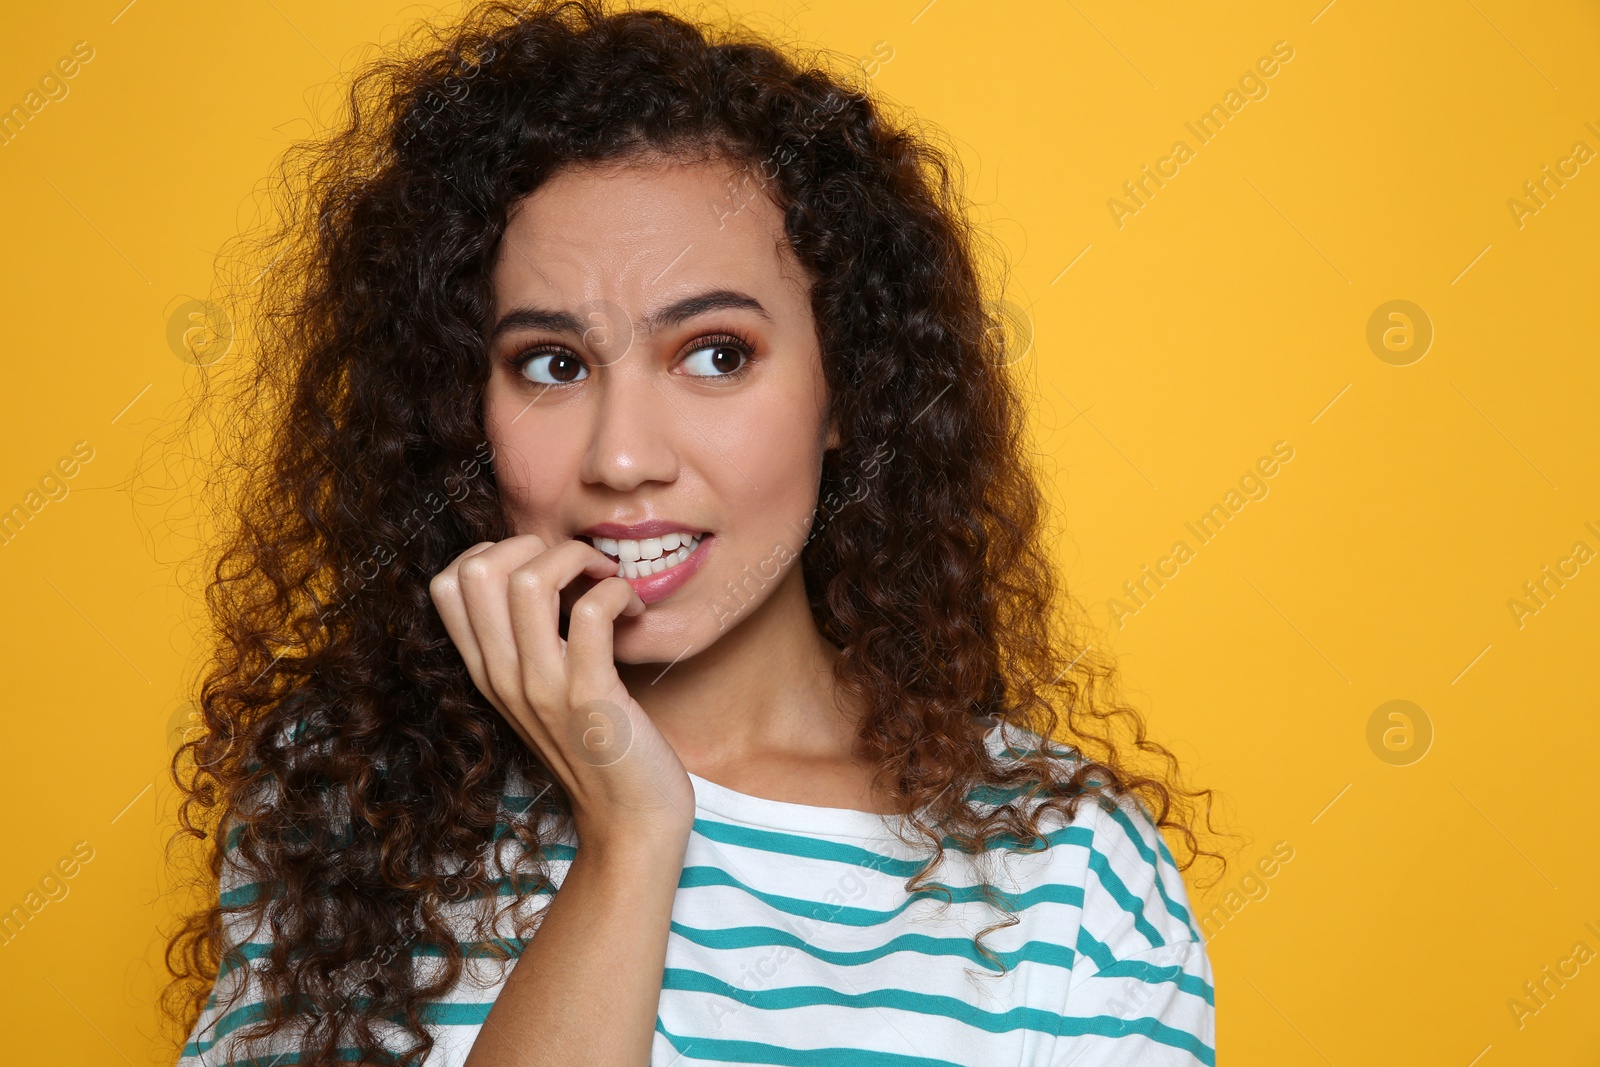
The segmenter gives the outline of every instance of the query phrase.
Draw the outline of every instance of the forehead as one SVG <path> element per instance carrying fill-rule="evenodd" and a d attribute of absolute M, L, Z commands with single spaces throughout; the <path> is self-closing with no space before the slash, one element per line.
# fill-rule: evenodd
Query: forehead
<path fill-rule="evenodd" d="M 802 273 L 784 237 L 782 213 L 762 190 L 759 171 L 719 160 L 708 162 L 656 161 L 564 168 L 513 207 L 493 273 L 497 312 L 526 297 L 542 297 L 574 304 L 590 300 L 608 300 L 636 310 L 652 307 L 673 294 L 719 286 L 756 291 L 763 297 L 803 296 Z"/>

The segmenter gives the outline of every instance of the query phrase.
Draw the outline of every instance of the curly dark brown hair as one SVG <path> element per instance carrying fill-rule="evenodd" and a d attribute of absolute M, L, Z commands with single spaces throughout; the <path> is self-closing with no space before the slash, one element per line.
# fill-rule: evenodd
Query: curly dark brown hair
<path fill-rule="evenodd" d="M 189 1034 L 220 972 L 243 961 L 226 936 L 225 916 L 271 917 L 272 950 L 254 963 L 275 996 L 247 1034 L 264 1038 L 308 1018 L 300 1064 L 333 1064 L 338 1047 L 359 1047 L 366 1062 L 417 1064 L 433 1047 L 422 1004 L 450 989 L 462 971 L 461 934 L 439 918 L 444 901 L 526 895 L 548 887 L 541 865 L 499 883 L 475 856 L 507 836 L 539 856 L 538 813 L 571 814 L 561 788 L 473 684 L 429 597 L 429 581 L 469 544 L 511 536 L 499 501 L 482 416 L 491 271 L 511 207 L 566 165 L 657 155 L 730 162 L 749 178 L 737 195 L 767 195 L 781 208 L 792 248 L 813 279 L 812 306 L 842 447 L 825 455 L 817 525 L 800 558 L 817 627 L 840 649 L 836 679 L 868 707 L 859 741 L 932 853 L 906 890 L 919 890 L 949 841 L 977 855 L 1008 835 L 1018 849 L 1038 849 L 1044 808 L 1072 817 L 1085 797 L 1105 806 L 1132 797 L 1171 839 L 1183 870 L 1210 851 L 1212 791 L 1187 789 L 1171 752 L 1146 738 L 1139 713 L 1116 699 L 1113 664 L 1087 638 L 1096 631 L 1053 574 L 1042 490 L 1025 441 L 1026 400 L 999 295 L 984 293 L 978 234 L 966 218 L 954 156 L 868 94 L 862 74 L 830 73 L 820 51 L 804 61 L 739 27 L 696 24 L 659 11 L 537 1 L 484 4 L 448 27 L 425 26 L 355 76 L 341 125 L 286 152 L 275 183 L 280 209 L 234 261 L 243 271 L 217 291 L 237 326 L 237 351 L 207 371 L 185 432 L 206 431 L 208 547 L 200 564 L 213 640 L 198 687 L 199 730 L 174 753 L 181 829 L 213 900 L 169 936 L 166 1016 Z M 996 760 L 982 743 L 983 728 L 1004 720 L 1071 747 Z M 511 774 L 530 782 L 542 800 L 508 822 L 499 802 Z M 411 964 L 420 953 L 442 960 L 437 977 L 423 983 Z M 252 884 L 215 896 L 227 862 Z M 397 1025 L 410 1045 L 389 1048 Z"/>

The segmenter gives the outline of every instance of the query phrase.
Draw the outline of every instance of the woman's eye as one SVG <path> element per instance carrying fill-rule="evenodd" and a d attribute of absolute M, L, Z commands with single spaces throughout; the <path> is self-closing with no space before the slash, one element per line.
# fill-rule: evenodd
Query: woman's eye
<path fill-rule="evenodd" d="M 543 353 L 534 355 L 521 365 L 520 372 L 535 384 L 553 385 L 566 384 L 587 377 L 587 370 L 579 359 L 568 353 Z"/>
<path fill-rule="evenodd" d="M 746 355 L 740 348 L 727 343 L 720 342 L 701 346 L 693 351 L 682 363 L 693 376 L 730 376 L 742 370 Z"/>

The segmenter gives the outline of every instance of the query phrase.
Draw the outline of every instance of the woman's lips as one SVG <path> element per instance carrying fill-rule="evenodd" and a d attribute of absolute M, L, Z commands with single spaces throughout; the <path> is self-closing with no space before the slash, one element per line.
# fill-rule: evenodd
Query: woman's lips
<path fill-rule="evenodd" d="M 625 578 L 647 605 L 663 600 L 683 586 L 704 563 L 710 550 L 710 545 L 716 538 L 707 532 L 685 560 L 660 572 L 639 578 Z"/>

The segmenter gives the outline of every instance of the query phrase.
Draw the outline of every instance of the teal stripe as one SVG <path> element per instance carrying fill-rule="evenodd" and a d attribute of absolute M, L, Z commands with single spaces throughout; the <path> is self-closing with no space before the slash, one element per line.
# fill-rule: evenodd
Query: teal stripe
<path fill-rule="evenodd" d="M 1214 991 L 1212 986 L 1195 976 L 1189 975 L 1177 966 L 1157 967 L 1140 960 L 1118 960 L 1106 946 L 1080 927 L 1077 938 L 1077 952 L 1095 963 L 1097 974 L 1109 977 L 1132 977 L 1154 984 L 1171 981 L 1183 992 L 1198 996 L 1214 1006 Z"/>
<path fill-rule="evenodd" d="M 698 1037 L 688 1038 L 674 1034 L 666 1029 L 658 1016 L 656 1028 L 682 1056 L 703 1061 L 763 1064 L 784 1067 L 814 1067 L 818 1064 L 825 1064 L 829 1067 L 964 1067 L 952 1061 L 866 1050 L 833 1047 L 816 1049 L 789 1049 L 759 1042 Z"/>
<path fill-rule="evenodd" d="M 924 865 L 922 861 L 897 859 L 858 845 L 697 817 L 693 821 L 692 830 L 707 840 L 774 854 L 829 861 L 871 869 L 906 880 Z"/>
<path fill-rule="evenodd" d="M 332 849 L 347 847 L 354 839 L 354 828 L 346 819 L 346 831 L 330 835 L 334 838 L 330 845 Z M 226 836 L 226 851 L 236 852 L 245 828 L 241 825 L 232 828 Z M 490 844 L 513 835 L 511 824 L 497 821 L 488 842 Z M 556 858 L 571 860 L 574 850 L 573 846 L 552 843 L 541 848 L 542 853 L 547 849 L 556 851 Z M 294 844 L 312 844 L 311 837 L 302 831 L 290 841 Z M 560 853 L 565 850 L 565 856 Z"/>
<path fill-rule="evenodd" d="M 226 953 L 220 962 L 217 982 L 235 970 L 255 960 L 263 958 L 270 954 L 273 943 L 250 941 L 231 947 Z M 304 954 L 309 949 L 292 947 L 289 953 L 290 959 Z M 207 1009 L 214 1006 L 216 999 L 216 989 L 206 1004 Z"/>
<path fill-rule="evenodd" d="M 682 1056 L 704 1061 L 768 1064 L 784 1067 L 808 1067 L 820 1063 L 835 1067 L 961 1067 L 953 1062 L 918 1056 L 847 1048 L 789 1049 L 758 1042 L 707 1038 L 686 1038 L 669 1032 L 658 1017 L 656 1028 Z M 1141 1035 L 1161 1044 L 1188 1052 L 1207 1067 L 1215 1067 L 1215 1051 L 1190 1032 L 1165 1025 L 1153 1018 L 1122 1019 L 1106 1016 L 1087 1018 L 1061 1017 L 1041 1012 L 1052 1020 L 1051 1032 L 1060 1037 L 1091 1035 L 1109 1037 Z"/>
<path fill-rule="evenodd" d="M 850 907 L 762 892 L 754 889 L 720 868 L 696 865 L 684 867 L 678 888 L 721 886 L 733 887 L 783 913 L 846 925 L 862 927 L 878 925 L 892 920 L 921 898 L 944 897 L 931 887 L 909 894 L 899 906 L 885 911 Z M 1083 892 L 1081 887 L 1051 882 L 1019 894 L 1009 894 L 999 890 L 994 890 L 996 898 L 1009 905 L 1009 910 L 1016 911 L 1040 902 L 1058 902 L 1082 908 Z M 983 902 L 979 886 L 966 887 L 948 887 L 954 903 Z"/>
<path fill-rule="evenodd" d="M 1060 845 L 1073 845 L 1086 848 L 1091 847 L 1093 832 L 1087 827 L 1076 824 L 1069 824 L 1052 831 L 1036 836 L 1044 842 L 1029 849 L 1027 853 L 1035 853 Z M 1020 846 L 1022 841 L 1015 835 L 1009 833 L 1000 835 L 993 839 L 992 843 L 1008 850 L 1017 850 Z M 954 844 L 951 838 L 945 838 L 946 844 Z"/>
<path fill-rule="evenodd" d="M 1111 1016 L 1077 1017 L 1062 1016 L 1057 1032 L 1060 1037 L 1069 1037 L 1090 1035 L 1114 1038 L 1140 1034 L 1157 1043 L 1188 1052 L 1207 1067 L 1215 1067 L 1215 1053 L 1213 1048 L 1188 1031 L 1168 1026 L 1151 1017 L 1124 1019 Z"/>
<path fill-rule="evenodd" d="M 482 899 L 490 894 L 497 897 L 516 895 L 513 883 L 534 887 L 537 880 L 530 873 L 493 879 L 489 883 L 490 893 L 475 892 L 459 899 L 466 900 Z M 242 908 L 254 903 L 260 895 L 263 883 L 253 882 L 219 894 L 219 902 L 223 908 Z M 570 863 L 572 857 L 561 853 L 572 853 L 571 846 L 551 845 L 540 849 L 538 853 L 548 859 Z M 553 895 L 554 889 L 546 884 L 532 890 L 533 895 Z M 274 892 L 273 899 L 282 898 L 282 892 Z M 274 884 L 280 887 L 284 884 L 281 880 Z"/>
<path fill-rule="evenodd" d="M 695 829 L 711 839 L 776 854 L 812 855 L 908 878 L 922 865 L 915 861 L 901 861 L 854 845 L 845 845 L 696 818 Z M 792 914 L 808 916 L 828 904 L 760 893 L 718 868 L 689 865 L 680 877 L 679 888 L 707 885 L 729 885 Z M 1083 908 L 1082 887 L 1053 883 L 1016 895 L 995 889 L 994 896 L 1015 911 L 1042 901 L 1060 902 Z M 892 918 L 918 897 L 943 898 L 934 887 L 946 885 L 936 881 L 908 898 L 898 911 L 886 912 L 861 912 L 857 909 L 846 909 L 859 920 L 832 919 L 859 925 L 872 925 Z M 1092 831 L 1085 827 L 1070 825 L 1044 835 L 1047 847 L 1066 844 L 1089 848 L 1093 867 Z M 262 891 L 263 883 L 250 883 L 218 895 L 223 908 L 240 909 L 255 903 Z M 553 842 L 540 848 L 539 854 L 549 860 L 570 863 L 577 853 L 573 846 Z M 982 903 L 985 899 L 979 886 L 947 887 L 955 903 Z M 490 883 L 495 896 L 515 895 L 510 877 Z M 553 895 L 553 887 L 540 887 L 539 895 Z M 532 885 L 532 876 L 520 876 L 518 882 Z M 1014 843 L 1016 839 L 1009 834 L 1000 836 Z M 483 894 L 474 894 L 466 899 L 479 899 Z"/>
<path fill-rule="evenodd" d="M 696 817 L 692 828 L 707 839 L 775 853 L 849 863 L 908 879 L 921 865 L 921 860 L 903 860 L 850 844 Z M 1049 844 L 1088 844 L 1089 838 L 1083 828 L 1068 826 L 1044 836 Z M 354 828 L 347 818 L 343 832 L 331 833 L 330 848 L 346 847 L 354 838 Z M 1021 844 L 1018 836 L 1008 833 L 992 837 L 989 848 L 1014 850 Z M 226 835 L 225 850 L 235 852 L 244 832 L 244 826 L 233 826 Z M 553 844 L 545 846 L 555 852 L 554 858 L 570 861 L 575 853 L 573 846 Z M 496 822 L 489 844 L 513 835 L 509 823 Z M 949 851 L 966 852 L 955 838 L 946 835 L 940 843 Z M 313 844 L 310 835 L 302 831 L 290 839 L 291 844 Z M 506 797 L 508 810 L 514 802 L 527 805 L 529 798 Z M 993 796 L 1001 792 L 1015 795 L 1019 790 L 990 791 Z"/>
<path fill-rule="evenodd" d="M 978 953 L 971 938 L 934 936 L 916 933 L 900 935 L 877 947 L 856 951 L 831 950 L 815 946 L 784 930 L 761 926 L 747 926 L 719 929 L 704 929 L 673 922 L 669 928 L 684 939 L 717 951 L 728 951 L 757 947 L 791 947 L 823 962 L 843 966 L 858 966 L 873 962 L 897 952 L 909 952 L 930 957 L 959 957 L 986 968 L 991 964 Z M 1030 962 L 1071 969 L 1077 956 L 1071 948 L 1051 942 L 1031 940 L 1015 951 L 995 951 L 1008 970 L 1023 962 Z"/>
<path fill-rule="evenodd" d="M 1021 796 L 1029 790 L 1023 787 L 1012 787 L 1006 788 L 990 785 L 982 785 L 967 793 L 965 799 L 999 807 Z"/>
<path fill-rule="evenodd" d="M 1095 872 L 1106 891 L 1132 919 L 1135 927 L 1150 943 L 1151 947 L 1159 947 L 1165 943 L 1158 931 L 1148 922 L 1143 913 L 1143 902 L 1129 891 L 1112 868 L 1108 859 L 1096 850 L 1090 849 L 1089 868 Z"/>
<path fill-rule="evenodd" d="M 210 1040 L 188 1042 L 183 1051 L 183 1056 L 197 1056 L 209 1051 L 235 1030 L 265 1018 L 269 1003 L 298 1003 L 306 998 L 300 997 L 281 997 L 268 1000 L 259 1000 L 225 1013 L 207 1032 L 214 1035 Z M 493 1005 L 493 1000 L 485 1002 L 457 1003 L 426 1001 L 421 1006 L 420 1015 L 423 1022 L 430 1025 L 483 1025 Z M 365 1013 L 371 1009 L 371 997 L 355 997 L 350 1000 L 351 1007 L 358 1013 Z M 403 1023 L 402 1017 L 391 1015 L 389 1021 Z"/>
<path fill-rule="evenodd" d="M 429 1002 L 423 1005 L 421 1014 L 424 1021 L 432 1025 L 459 1025 L 482 1026 L 493 1006 L 493 1001 L 471 1003 L 453 1002 L 449 1003 L 437 1002 Z"/>
<path fill-rule="evenodd" d="M 816 986 L 746 991 L 696 971 L 667 967 L 661 988 L 726 997 L 758 1010 L 780 1010 L 816 1006 L 886 1008 L 952 1019 L 991 1034 L 1026 1029 L 1065 1037 L 1089 1035 L 1111 1037 L 1141 1035 L 1167 1046 L 1188 1051 L 1208 1067 L 1214 1067 L 1214 1050 L 1189 1032 L 1168 1026 L 1152 1018 L 1120 1019 L 1112 1016 L 1066 1017 L 1033 1008 L 1015 1008 L 1002 1012 L 985 1012 L 957 998 L 886 989 L 854 995 Z M 793 1050 L 753 1042 L 700 1038 L 686 1039 L 667 1031 L 658 1018 L 656 1027 L 682 1055 L 705 1060 L 805 1065 L 818 1062 L 822 1056 L 829 1065 L 912 1064 L 937 1065 L 949 1062 L 872 1051 L 847 1049 Z M 422 1021 L 433 1026 L 483 1026 L 494 1004 L 490 1003 L 428 1003 L 423 1006 Z M 229 1013 L 214 1028 L 214 1040 L 188 1043 L 181 1055 L 194 1058 L 208 1051 L 230 1032 L 265 1016 L 266 1003 L 256 1003 Z M 362 997 L 352 1005 L 360 1012 L 370 1005 Z"/>
<path fill-rule="evenodd" d="M 208 1063 L 204 1067 L 291 1067 L 302 1062 L 302 1053 L 298 1051 L 273 1054 L 266 1057 L 253 1057 L 246 1059 L 233 1059 L 220 1064 Z M 361 1062 L 362 1055 L 359 1049 L 347 1047 L 339 1047 L 333 1054 L 338 1061 Z M 191 1055 L 186 1047 L 183 1056 Z"/>
<path fill-rule="evenodd" d="M 249 883 L 233 890 L 224 892 L 219 895 L 219 903 L 224 908 L 241 908 L 255 903 L 261 895 L 263 883 Z M 280 881 L 273 884 L 280 887 L 284 884 Z M 274 897 L 280 896 L 280 893 L 273 893 Z"/>
<path fill-rule="evenodd" d="M 789 986 L 766 989 L 742 989 L 699 971 L 669 967 L 664 970 L 662 988 L 725 997 L 759 1010 L 778 1011 L 821 1006 L 864 1009 L 883 1008 L 954 1020 L 990 1035 L 1026 1030 L 1055 1035 L 1060 1017 L 1054 1012 L 1028 1007 L 1016 1007 L 997 1012 L 985 1011 L 957 997 L 917 992 L 898 988 L 878 988 L 859 993 L 849 993 L 823 986 Z"/>
<path fill-rule="evenodd" d="M 1095 964 L 1098 971 L 1114 966 L 1119 962 L 1106 945 L 1095 938 L 1080 925 L 1076 941 L 1076 949 L 1079 954 L 1088 958 Z"/>
<path fill-rule="evenodd" d="M 1165 861 L 1176 873 L 1177 869 L 1157 829 L 1156 836 L 1161 855 L 1159 860 L 1156 852 L 1149 847 L 1125 811 L 1119 806 L 1111 811 L 1112 818 L 1122 829 L 1139 854 L 1154 871 L 1155 885 L 1168 913 L 1181 921 L 1197 939 L 1199 934 L 1188 911 L 1170 897 L 1160 876 L 1161 861 Z"/>
<path fill-rule="evenodd" d="M 1172 983 L 1182 992 L 1198 997 L 1214 1007 L 1214 988 L 1200 977 L 1186 973 L 1180 965 L 1156 966 L 1141 960 L 1121 960 L 1100 968 L 1097 972 L 1097 977 L 1131 977 L 1150 984 Z"/>
<path fill-rule="evenodd" d="M 708 840 L 769 853 L 838 862 L 876 871 L 902 879 L 909 879 L 923 864 L 923 860 L 903 860 L 860 846 L 696 817 L 692 829 Z M 1093 834 L 1087 827 L 1071 824 L 1039 836 L 1044 840 L 1028 853 L 1064 845 L 1073 845 L 1092 850 Z M 576 847 L 553 841 L 538 849 L 538 855 L 549 861 L 571 863 L 576 857 Z M 260 890 L 258 883 L 252 883 L 222 895 L 233 907 L 252 903 Z M 1020 838 L 1007 832 L 991 839 L 991 848 L 1014 850 L 1020 845 Z M 233 852 L 244 829 L 238 826 L 229 834 L 227 848 Z M 511 834 L 507 823 L 497 823 L 493 837 L 496 841 Z M 959 852 L 964 851 L 954 839 L 947 836 L 941 841 L 944 848 Z"/>
<path fill-rule="evenodd" d="M 1175 860 L 1158 832 L 1157 837 L 1157 846 L 1160 856 L 1175 872 L 1178 868 Z M 1188 925 L 1195 940 L 1203 941 L 1204 936 L 1200 928 L 1191 915 Z"/>
<path fill-rule="evenodd" d="M 207 1051 L 236 1029 L 265 1017 L 268 1005 L 260 1000 L 227 1012 L 205 1031 L 214 1035 L 210 1040 L 202 1041 L 197 1038 L 186 1045 L 181 1055 L 188 1056 L 198 1056 Z"/>
<path fill-rule="evenodd" d="M 456 941 L 456 944 L 465 958 L 496 958 L 495 946 L 503 949 L 514 959 L 519 957 L 530 940 L 526 938 L 493 938 L 485 940 Z M 269 956 L 272 946 L 271 942 L 248 941 L 236 946 L 224 958 L 219 968 L 218 981 L 239 967 L 251 961 Z M 412 947 L 411 957 L 444 957 L 444 950 L 441 945 L 430 943 Z M 293 958 L 310 953 L 312 946 L 293 946 L 289 954 Z M 212 1007 L 215 1003 L 215 990 L 205 1006 Z"/>
<path fill-rule="evenodd" d="M 763 828 L 730 823 L 698 816 L 693 822 L 693 830 L 705 839 L 774 854 L 795 856 L 849 864 L 906 879 L 923 866 L 924 860 L 902 860 L 862 846 Z M 1070 824 L 1037 836 L 1038 840 L 1028 853 L 1036 853 L 1055 846 L 1068 845 L 1091 848 L 1094 832 L 1086 826 Z M 1013 834 L 1005 833 L 991 838 L 990 849 L 1018 850 L 1022 840 Z M 940 842 L 946 850 L 965 852 L 954 838 L 947 836 Z"/>
<path fill-rule="evenodd" d="M 1053 750 L 1044 748 L 1020 749 L 1010 746 L 1006 746 L 1000 750 L 1000 755 L 1008 758 L 1026 757 L 1041 754 L 1046 754 L 1054 758 L 1063 759 L 1071 759 L 1076 758 L 1077 754 L 1073 748 L 1068 748 Z"/>
<path fill-rule="evenodd" d="M 832 950 L 814 946 L 785 930 L 757 925 L 708 930 L 675 922 L 669 928 L 687 941 L 719 952 L 759 947 L 790 947 L 826 963 L 843 966 L 862 966 L 901 951 L 932 957 L 957 957 L 982 967 L 992 966 L 978 951 L 970 937 L 939 937 L 917 933 L 902 934 L 877 947 L 854 951 Z M 1016 950 L 994 952 L 1008 970 L 1028 962 L 1071 970 L 1078 956 L 1072 948 L 1047 941 L 1029 940 Z M 529 941 L 522 937 L 456 942 L 463 956 L 471 958 L 495 958 L 494 945 L 503 948 L 513 958 L 519 957 Z M 271 943 L 250 941 L 238 946 L 224 961 L 219 970 L 218 981 L 249 961 L 266 957 L 271 952 Z M 411 956 L 444 957 L 444 948 L 436 943 L 414 946 Z M 1104 969 L 1118 964 L 1092 937 L 1090 941 L 1100 949 L 1097 965 Z M 214 994 L 207 1007 L 214 1005 Z"/>

